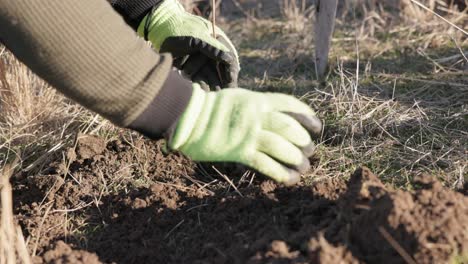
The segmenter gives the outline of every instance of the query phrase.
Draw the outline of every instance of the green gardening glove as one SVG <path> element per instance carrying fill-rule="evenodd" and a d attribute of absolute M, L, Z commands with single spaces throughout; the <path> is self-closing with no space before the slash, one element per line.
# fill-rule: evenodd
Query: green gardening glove
<path fill-rule="evenodd" d="M 274 93 L 260 93 L 238 88 L 221 90 L 216 92 L 205 92 L 195 83 L 192 96 L 188 105 L 168 139 L 169 149 L 178 150 L 195 161 L 218 162 L 234 162 L 244 164 L 277 181 L 290 185 L 296 183 L 300 180 L 300 174 L 309 169 L 310 165 L 308 158 L 312 155 L 315 148 L 311 135 L 318 135 L 322 128 L 321 122 L 310 107 L 289 95 Z"/>
<path fill-rule="evenodd" d="M 226 35 L 220 28 L 216 27 L 216 39 L 212 34 L 212 23 L 201 17 L 193 15 L 185 11 L 182 5 L 176 0 L 164 0 L 161 4 L 155 7 L 141 22 L 138 28 L 138 34 L 151 42 L 157 51 L 171 53 L 174 58 L 174 66 L 183 72 L 184 75 L 194 82 L 201 84 L 204 89 L 215 89 L 231 87 L 237 87 L 237 79 L 240 68 L 237 51 L 232 43 Z"/>

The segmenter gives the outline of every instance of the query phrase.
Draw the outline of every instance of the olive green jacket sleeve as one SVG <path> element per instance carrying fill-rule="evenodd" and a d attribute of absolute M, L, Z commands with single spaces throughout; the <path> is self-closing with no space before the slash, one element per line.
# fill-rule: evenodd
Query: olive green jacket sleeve
<path fill-rule="evenodd" d="M 121 126 L 129 126 L 153 137 L 157 137 L 175 121 L 185 108 L 191 95 L 191 84 L 171 71 L 172 60 L 169 54 L 158 55 L 141 39 L 133 31 L 105 0 L 0 0 L 0 39 L 15 55 L 37 74 L 67 96 Z M 154 120 L 154 126 L 147 123 Z"/>

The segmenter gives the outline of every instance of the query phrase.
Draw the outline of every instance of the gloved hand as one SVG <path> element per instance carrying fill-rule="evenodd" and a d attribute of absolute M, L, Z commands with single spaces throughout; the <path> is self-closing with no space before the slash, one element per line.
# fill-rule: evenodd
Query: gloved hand
<path fill-rule="evenodd" d="M 237 82 L 238 74 L 240 69 L 237 52 L 234 46 L 227 36 L 220 28 L 216 27 L 216 39 L 212 34 L 212 23 L 201 17 L 193 15 L 185 11 L 182 5 L 176 0 L 164 0 L 161 4 L 153 9 L 141 22 L 138 28 L 138 34 L 151 42 L 157 51 L 162 52 L 168 52 L 172 54 L 174 58 L 174 66 L 183 72 L 185 76 L 193 81 L 201 84 L 202 88 L 207 89 L 217 89 L 231 87 L 237 87 Z"/>
<path fill-rule="evenodd" d="M 234 162 L 244 164 L 277 181 L 290 185 L 296 183 L 300 180 L 300 174 L 309 169 L 310 165 L 308 158 L 314 153 L 315 146 L 310 135 L 318 135 L 322 128 L 322 124 L 310 107 L 289 95 L 274 93 L 260 93 L 238 88 L 221 90 L 216 92 L 205 92 L 194 83 L 194 90 L 188 106 L 168 138 L 168 148 L 178 150 L 195 161 L 218 162 Z"/>

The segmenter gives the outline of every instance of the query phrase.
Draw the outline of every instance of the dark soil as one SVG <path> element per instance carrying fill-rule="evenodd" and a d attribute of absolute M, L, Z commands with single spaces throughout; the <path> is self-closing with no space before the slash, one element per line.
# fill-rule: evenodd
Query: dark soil
<path fill-rule="evenodd" d="M 81 136 L 76 147 L 66 151 L 67 161 L 50 164 L 49 174 L 15 178 L 15 205 L 17 218 L 29 240 L 29 249 L 37 255 L 33 261 L 37 263 L 282 263 L 444 263 L 454 257 L 468 252 L 468 196 L 448 189 L 430 177 L 420 176 L 415 179 L 416 190 L 409 192 L 386 187 L 367 167 L 357 170 L 348 181 L 333 179 L 317 182 L 310 186 L 285 187 L 259 177 L 239 182 L 239 174 L 232 175 L 241 195 L 230 188 L 222 178 L 208 172 L 201 172 L 198 166 L 176 154 L 162 155 L 160 143 L 140 140 L 120 140 L 105 144 L 100 138 Z"/>

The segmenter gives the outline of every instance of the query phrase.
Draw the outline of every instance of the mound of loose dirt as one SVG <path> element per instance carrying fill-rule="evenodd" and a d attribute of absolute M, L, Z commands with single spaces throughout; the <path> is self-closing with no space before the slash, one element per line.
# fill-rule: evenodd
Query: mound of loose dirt
<path fill-rule="evenodd" d="M 68 263 L 81 264 L 96 264 L 101 263 L 97 255 L 83 250 L 72 250 L 69 245 L 62 241 L 57 241 L 54 245 L 53 249 L 48 251 L 44 254 L 43 259 L 45 263 L 62 264 Z M 42 262 L 41 259 L 37 259 L 38 262 Z"/>
<path fill-rule="evenodd" d="M 417 177 L 415 183 L 418 189 L 410 192 L 388 188 L 366 168 L 357 170 L 348 182 L 338 179 L 331 179 L 315 183 L 311 186 L 284 187 L 267 180 L 259 180 L 238 187 L 241 195 L 212 184 L 208 189 L 196 180 L 197 172 L 194 164 L 177 155 L 161 155 L 159 144 L 145 141 L 131 142 L 117 141 L 102 145 L 102 139 L 94 138 L 78 143 L 79 148 L 67 151 L 71 161 L 67 164 L 51 164 L 50 175 L 29 177 L 16 185 L 16 208 L 19 221 L 37 248 L 38 260 L 49 263 L 95 263 L 99 261 L 107 263 L 357 263 L 406 263 L 444 263 L 456 255 L 468 252 L 468 197 L 448 189 L 429 177 Z M 69 232 L 68 221 L 73 221 L 80 232 Z M 134 182 L 146 179 L 151 184 L 139 186 Z"/>

